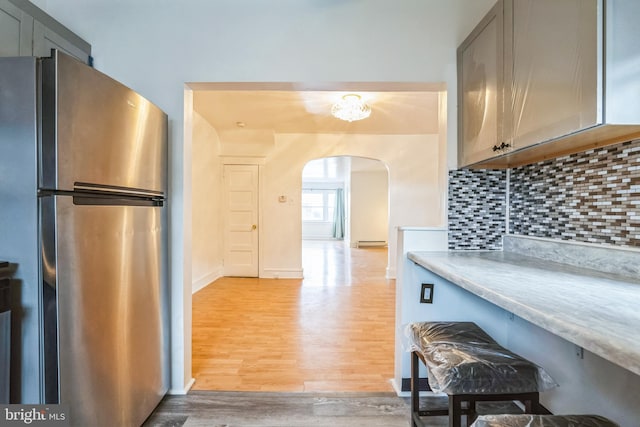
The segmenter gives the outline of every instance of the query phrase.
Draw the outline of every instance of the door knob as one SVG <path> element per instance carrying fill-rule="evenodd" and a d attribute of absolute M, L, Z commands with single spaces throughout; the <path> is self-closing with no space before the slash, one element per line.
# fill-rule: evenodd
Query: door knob
<path fill-rule="evenodd" d="M 252 226 L 252 230 L 256 230 L 257 229 L 257 225 L 253 224 Z"/>

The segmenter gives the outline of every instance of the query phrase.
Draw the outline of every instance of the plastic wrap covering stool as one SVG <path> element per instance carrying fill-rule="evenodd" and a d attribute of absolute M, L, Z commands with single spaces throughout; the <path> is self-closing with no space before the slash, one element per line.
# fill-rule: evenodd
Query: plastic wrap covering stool
<path fill-rule="evenodd" d="M 558 386 L 544 370 L 531 362 L 503 348 L 485 332 L 475 324 L 470 322 L 415 322 L 408 325 L 407 334 L 411 342 L 412 366 L 411 372 L 412 416 L 414 426 L 422 424 L 421 416 L 449 415 L 449 425 L 455 427 L 462 426 L 462 416 L 466 415 L 468 426 L 476 417 L 476 402 L 518 400 L 524 404 L 526 413 L 536 414 L 547 413 L 539 404 L 539 392 Z M 427 368 L 429 384 L 432 390 L 446 393 L 449 397 L 449 408 L 445 410 L 423 410 L 419 409 L 418 371 L 420 359 Z"/>
<path fill-rule="evenodd" d="M 617 424 L 601 416 L 587 415 L 570 415 L 566 416 L 544 415 L 484 415 L 478 417 L 476 421 L 472 424 L 472 427 L 619 427 Z"/>
<path fill-rule="evenodd" d="M 475 324 L 470 322 L 421 322 L 409 324 L 409 333 L 411 340 L 411 351 L 419 351 L 429 371 L 429 384 L 432 390 L 451 394 L 516 393 L 539 392 L 558 386 L 545 371 L 531 362 L 503 348 L 485 332 Z"/>

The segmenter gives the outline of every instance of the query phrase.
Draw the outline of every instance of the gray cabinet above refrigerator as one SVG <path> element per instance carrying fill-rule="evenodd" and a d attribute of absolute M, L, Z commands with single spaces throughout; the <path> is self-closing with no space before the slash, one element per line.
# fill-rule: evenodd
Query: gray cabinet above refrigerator
<path fill-rule="evenodd" d="M 42 57 L 49 56 L 52 49 L 56 49 L 74 57 L 87 64 L 91 63 L 91 45 L 36 6 L 27 0 L 0 0 L 0 56 L 33 56 Z"/>

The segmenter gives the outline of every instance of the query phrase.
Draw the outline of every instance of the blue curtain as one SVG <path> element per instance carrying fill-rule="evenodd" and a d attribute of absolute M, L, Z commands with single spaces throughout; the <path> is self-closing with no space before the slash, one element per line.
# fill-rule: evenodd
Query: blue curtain
<path fill-rule="evenodd" d="M 345 223 L 345 219 L 344 200 L 343 189 L 337 189 L 335 193 L 336 200 L 335 201 L 335 205 L 333 223 L 333 237 L 337 239 L 344 239 Z"/>

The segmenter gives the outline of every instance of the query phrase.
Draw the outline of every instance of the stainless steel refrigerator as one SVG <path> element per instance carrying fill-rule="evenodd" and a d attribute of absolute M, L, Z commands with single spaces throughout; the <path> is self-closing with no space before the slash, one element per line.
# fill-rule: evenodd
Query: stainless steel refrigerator
<path fill-rule="evenodd" d="M 166 283 L 166 189 L 167 117 L 160 109 L 122 84 L 66 55 L 53 50 L 51 58 L 0 58 L 0 257 L 17 266 L 12 304 L 11 399 L 13 403 L 60 403 L 68 405 L 71 426 L 140 426 L 168 389 L 168 307 Z"/>

